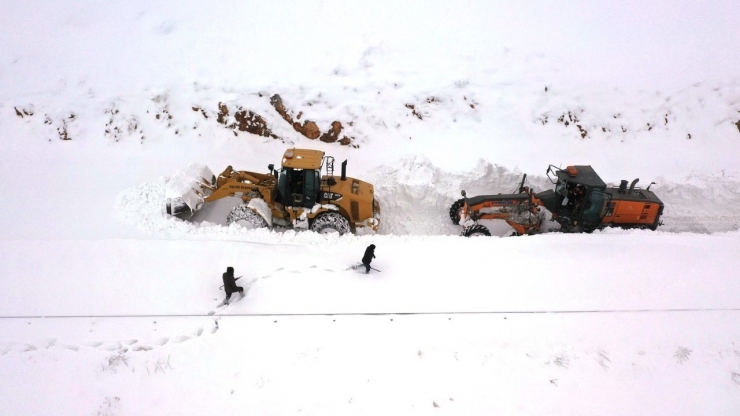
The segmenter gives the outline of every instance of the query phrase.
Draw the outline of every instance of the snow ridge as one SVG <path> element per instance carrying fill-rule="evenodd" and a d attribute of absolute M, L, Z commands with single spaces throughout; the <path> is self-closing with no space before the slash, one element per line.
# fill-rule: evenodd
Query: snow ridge
<path fill-rule="evenodd" d="M 409 156 L 393 164 L 380 166 L 366 179 L 376 186 L 376 194 L 382 209 L 381 235 L 459 235 L 461 228 L 452 224 L 449 218 L 449 207 L 460 197 L 460 191 L 465 190 L 471 196 L 483 194 L 515 193 L 524 173 L 481 160 L 474 169 L 463 172 L 448 172 L 436 166 L 424 156 Z M 241 200 L 215 201 L 212 206 L 225 205 L 223 209 L 210 207 L 196 214 L 191 222 L 167 216 L 164 212 L 165 191 L 172 178 L 163 177 L 125 191 L 118 196 L 115 211 L 119 219 L 149 234 L 165 238 L 206 239 L 219 239 L 230 238 L 280 242 L 325 241 L 326 237 L 315 238 L 308 233 L 284 232 L 272 232 L 266 229 L 249 231 L 235 225 L 225 227 L 226 212 Z M 680 232 L 715 233 L 740 229 L 740 179 L 731 175 L 692 174 L 685 183 L 675 183 L 659 177 L 651 188 L 663 201 L 666 206 L 660 231 L 673 233 Z M 545 176 L 529 174 L 526 184 L 539 192 L 553 187 Z M 500 236 L 510 233 L 508 226 L 498 222 L 491 225 Z"/>

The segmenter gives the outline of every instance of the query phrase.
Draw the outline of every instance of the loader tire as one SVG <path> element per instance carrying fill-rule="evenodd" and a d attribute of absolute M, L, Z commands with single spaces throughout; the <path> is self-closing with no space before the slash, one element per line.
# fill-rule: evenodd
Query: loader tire
<path fill-rule="evenodd" d="M 455 225 L 459 225 L 460 218 L 459 217 L 459 211 L 462 207 L 464 204 L 464 199 L 460 199 L 453 203 L 449 211 L 450 219 L 451 219 L 453 224 Z"/>
<path fill-rule="evenodd" d="M 350 225 L 347 219 L 339 213 L 333 212 L 325 212 L 316 217 L 311 224 L 311 230 L 318 233 L 324 234 L 337 233 L 340 235 L 350 232 Z"/>
<path fill-rule="evenodd" d="M 232 210 L 227 217 L 227 227 L 234 223 L 235 223 L 246 229 L 254 229 L 267 227 L 267 223 L 264 218 L 251 209 L 246 204 L 242 204 L 232 209 Z"/>
<path fill-rule="evenodd" d="M 466 228 L 461 235 L 468 237 L 489 236 L 491 235 L 489 230 L 485 226 L 478 224 L 476 224 Z"/>

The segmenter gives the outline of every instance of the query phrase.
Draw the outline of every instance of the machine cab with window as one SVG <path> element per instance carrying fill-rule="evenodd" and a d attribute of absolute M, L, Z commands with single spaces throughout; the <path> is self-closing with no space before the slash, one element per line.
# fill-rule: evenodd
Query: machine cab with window
<path fill-rule="evenodd" d="M 605 210 L 611 199 L 611 195 L 606 192 L 606 185 L 591 166 L 569 166 L 565 169 L 561 169 L 551 166 L 548 170 L 548 177 L 556 185 L 554 194 L 546 194 L 546 208 L 559 218 L 564 226 L 580 227 L 585 230 L 591 230 L 597 228 L 601 223 Z M 554 177 L 550 176 L 554 172 Z"/>
<path fill-rule="evenodd" d="M 285 152 L 282 161 L 282 166 L 278 176 L 278 201 L 286 207 L 305 208 L 311 208 L 317 203 L 321 182 L 321 171 L 324 153 L 318 150 L 296 149 L 290 149 Z"/>

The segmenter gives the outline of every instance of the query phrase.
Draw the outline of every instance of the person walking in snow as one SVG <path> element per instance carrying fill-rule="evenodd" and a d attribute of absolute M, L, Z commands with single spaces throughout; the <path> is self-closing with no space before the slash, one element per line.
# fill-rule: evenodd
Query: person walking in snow
<path fill-rule="evenodd" d="M 226 293 L 226 297 L 223 304 L 228 304 L 232 293 L 238 292 L 239 294 L 243 296 L 243 288 L 236 285 L 236 280 L 234 276 L 234 271 L 233 267 L 227 267 L 227 271 L 223 275 L 223 287 Z"/>
<path fill-rule="evenodd" d="M 365 266 L 366 270 L 366 274 L 368 274 L 371 268 L 370 265 L 372 259 L 376 257 L 374 253 L 375 248 L 375 244 L 372 244 L 366 248 L 364 255 L 362 259 L 362 264 Z"/>

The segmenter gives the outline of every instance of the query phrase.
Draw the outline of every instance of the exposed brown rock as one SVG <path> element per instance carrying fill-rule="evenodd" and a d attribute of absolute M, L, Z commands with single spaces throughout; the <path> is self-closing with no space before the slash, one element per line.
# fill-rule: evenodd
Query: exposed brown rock
<path fill-rule="evenodd" d="M 738 120 L 735 124 L 737 127 L 739 132 L 740 130 L 740 120 Z"/>
<path fill-rule="evenodd" d="M 237 130 L 265 137 L 270 137 L 276 139 L 280 138 L 271 131 L 266 120 L 258 114 L 248 110 L 238 107 L 234 114 L 235 123 L 227 124 L 227 119 L 229 112 L 227 105 L 223 103 L 218 104 L 217 122 L 232 130 L 234 135 L 238 136 Z M 200 111 L 206 119 L 208 117 L 207 113 L 202 109 L 197 107 L 193 107 L 193 111 Z"/>
<path fill-rule="evenodd" d="M 200 112 L 207 120 L 208 116 L 205 110 L 199 107 L 195 106 L 196 107 L 192 107 L 192 110 L 196 112 Z M 228 109 L 227 110 L 228 112 Z"/>
<path fill-rule="evenodd" d="M 330 143 L 336 142 L 338 139 L 343 127 L 341 123 L 337 121 L 333 121 L 330 130 L 325 133 L 321 135 L 319 139 L 323 142 Z"/>
<path fill-rule="evenodd" d="M 68 134 L 66 122 L 62 121 L 62 127 L 57 128 L 58 134 L 61 140 L 72 140 L 72 139 Z"/>
<path fill-rule="evenodd" d="M 578 124 L 576 125 L 580 132 L 581 138 L 584 140 L 588 133 L 580 124 Z"/>
<path fill-rule="evenodd" d="M 22 118 L 23 118 L 23 114 L 15 107 L 14 108 L 17 116 L 18 116 Z"/>
<path fill-rule="evenodd" d="M 281 116 L 285 120 L 291 124 L 295 124 L 292 117 L 285 108 L 281 98 L 278 94 L 274 94 L 270 99 L 271 104 Z"/>
<path fill-rule="evenodd" d="M 308 120 L 301 125 L 297 122 L 293 123 L 293 128 L 297 131 L 302 134 L 306 137 L 310 139 L 318 139 L 321 133 L 318 127 L 315 122 Z"/>
<path fill-rule="evenodd" d="M 270 99 L 270 103 L 280 115 L 283 119 L 292 125 L 294 129 L 306 137 L 313 140 L 318 138 L 322 141 L 329 143 L 338 142 L 343 145 L 348 145 L 353 142 L 353 138 L 344 136 L 340 141 L 339 136 L 343 128 L 342 124 L 338 121 L 334 121 L 330 130 L 322 134 L 316 123 L 310 120 L 305 120 L 302 124 L 297 121 L 301 119 L 303 113 L 299 112 L 295 120 L 289 111 L 285 107 L 279 94 L 274 94 Z"/>
<path fill-rule="evenodd" d="M 239 131 L 243 131 L 265 137 L 269 137 L 278 138 L 268 127 L 265 119 L 252 111 L 239 109 L 241 110 L 234 113 L 237 124 L 236 126 Z"/>
<path fill-rule="evenodd" d="M 229 114 L 229 112 L 228 107 L 224 104 L 220 102 L 218 103 L 219 111 L 217 115 L 217 122 L 222 124 L 226 124 L 226 118 Z"/>
<path fill-rule="evenodd" d="M 412 110 L 412 115 L 413 115 L 418 118 L 418 119 L 423 120 L 423 116 L 418 112 L 416 110 L 414 105 L 412 104 L 405 104 L 405 107 L 411 110 Z"/>

